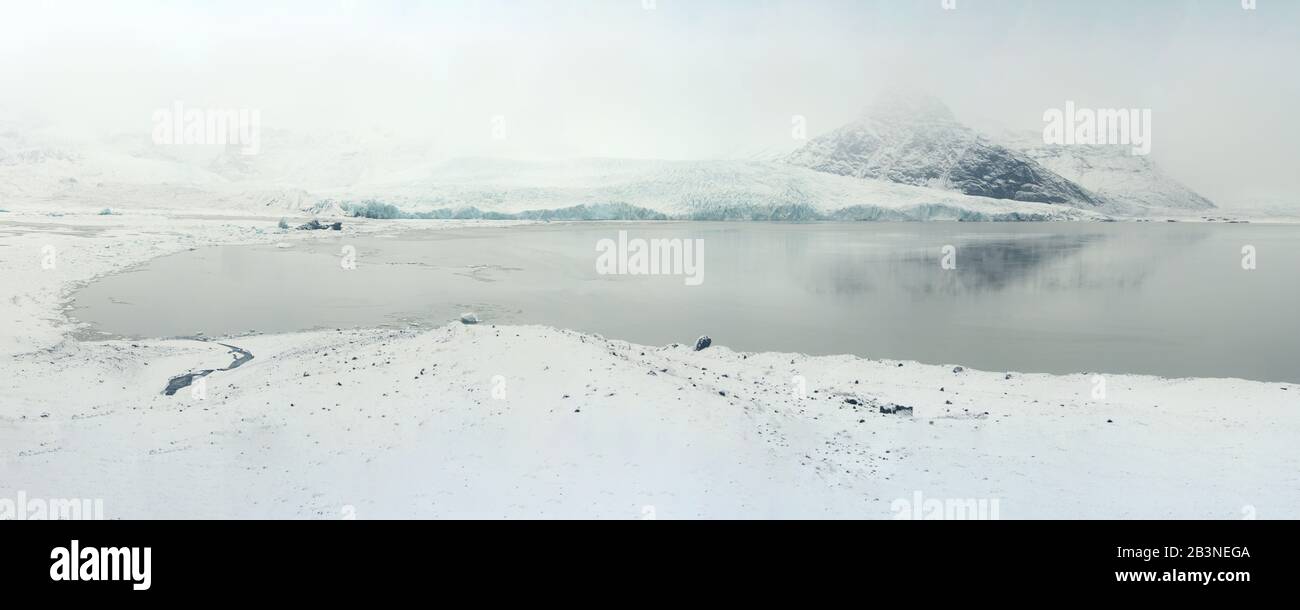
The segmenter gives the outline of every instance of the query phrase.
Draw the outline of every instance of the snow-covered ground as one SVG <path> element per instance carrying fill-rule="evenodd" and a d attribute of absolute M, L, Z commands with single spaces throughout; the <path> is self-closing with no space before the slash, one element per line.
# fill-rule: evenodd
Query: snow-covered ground
<path fill-rule="evenodd" d="M 287 242 L 316 238 L 317 232 L 276 230 L 276 217 L 221 217 L 174 213 L 57 216 L 22 210 L 0 213 L 0 498 L 102 498 L 109 518 L 169 517 L 375 518 L 394 517 L 564 517 L 637 518 L 889 517 L 930 513 L 931 502 L 947 508 L 978 505 L 987 517 L 1300 518 L 1300 385 L 1248 381 L 1107 376 L 1105 400 L 1093 399 L 1094 377 L 982 372 L 907 362 L 770 353 L 741 354 L 717 345 L 696 353 L 687 345 L 641 346 L 561 329 L 449 323 L 439 328 L 328 331 L 220 338 L 255 355 L 240 367 L 207 376 L 205 400 L 184 389 L 172 397 L 161 394 L 170 377 L 193 370 L 224 368 L 233 360 L 227 347 L 201 340 L 93 341 L 61 314 L 60 305 L 75 285 L 161 255 L 210 244 Z M 449 221 L 348 221 L 344 231 L 371 233 L 465 225 Z"/>

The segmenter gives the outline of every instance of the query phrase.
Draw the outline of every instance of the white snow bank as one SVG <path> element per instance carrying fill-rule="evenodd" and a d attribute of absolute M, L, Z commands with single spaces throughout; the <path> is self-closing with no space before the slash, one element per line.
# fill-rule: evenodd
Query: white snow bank
<path fill-rule="evenodd" d="M 230 363 L 226 348 L 196 341 L 70 343 L 5 364 L 0 432 L 5 486 L 35 497 L 102 497 L 109 517 L 577 517 L 628 518 L 893 517 L 899 498 L 997 499 L 1000 517 L 1235 518 L 1252 509 L 1261 517 L 1297 517 L 1296 452 L 1298 386 L 1230 380 L 1181 380 L 1112 376 L 1106 402 L 1093 402 L 1089 376 L 1011 375 L 858 358 L 736 353 L 724 348 L 648 347 L 545 327 L 466 326 L 456 323 L 434 330 L 324 332 L 230 339 L 256 358 L 238 369 L 209 376 L 204 401 L 183 390 L 170 398 L 159 394 L 171 375 Z M 912 415 L 883 415 L 880 405 L 912 406 Z"/>

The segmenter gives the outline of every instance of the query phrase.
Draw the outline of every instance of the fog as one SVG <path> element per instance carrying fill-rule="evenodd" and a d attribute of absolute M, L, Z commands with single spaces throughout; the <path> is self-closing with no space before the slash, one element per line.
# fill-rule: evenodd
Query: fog
<path fill-rule="evenodd" d="M 1043 112 L 1071 101 L 1082 106 L 1151 109 L 1153 121 L 1152 159 L 1185 183 L 1227 207 L 1261 200 L 1291 204 L 1300 185 L 1300 125 L 1294 115 L 1300 99 L 1300 2 L 1259 0 L 1255 10 L 1243 10 L 1240 0 L 956 0 L 952 11 L 939 0 L 549 0 L 367 1 L 5 2 L 0 7 L 0 115 L 92 137 L 114 132 L 149 133 L 153 111 L 179 100 L 194 107 L 259 109 L 266 128 L 394 134 L 427 142 L 432 156 L 581 157 L 600 156 L 681 159 L 730 158 L 787 151 L 800 143 L 791 137 L 792 116 L 804 117 L 812 137 L 856 118 L 879 91 L 903 85 L 930 91 L 947 102 L 961 119 L 1041 131 Z M 504 128 L 509 137 L 493 138 L 493 127 Z"/>

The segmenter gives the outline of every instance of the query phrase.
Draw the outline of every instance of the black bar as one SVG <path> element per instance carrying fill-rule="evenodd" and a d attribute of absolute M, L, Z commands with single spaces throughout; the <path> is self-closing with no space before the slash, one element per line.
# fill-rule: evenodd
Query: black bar
<path fill-rule="evenodd" d="M 723 586 L 739 577 L 751 587 L 840 587 L 872 595 L 923 591 L 928 595 L 954 595 L 1046 589 L 1122 599 L 1235 595 L 1294 591 L 1297 522 L 1089 521 L 913 522 L 647 522 L 643 523 L 358 521 L 350 522 L 214 522 L 63 521 L 59 522 L 0 522 L 0 588 L 43 596 L 92 595 L 98 598 L 193 600 L 198 593 L 235 597 L 263 592 L 329 599 L 338 594 L 375 592 L 429 595 L 431 587 L 457 591 L 487 583 L 495 594 L 561 586 L 588 588 L 597 583 L 644 587 Z M 97 582 L 51 580 L 52 549 L 69 546 L 74 539 L 80 547 L 149 547 L 151 557 L 149 590 L 137 591 L 129 580 Z M 1214 582 L 1119 582 L 1117 572 L 1183 575 L 1211 573 Z M 1221 573 L 1249 581 L 1219 581 Z M 1180 558 L 1166 556 L 1175 547 Z"/>

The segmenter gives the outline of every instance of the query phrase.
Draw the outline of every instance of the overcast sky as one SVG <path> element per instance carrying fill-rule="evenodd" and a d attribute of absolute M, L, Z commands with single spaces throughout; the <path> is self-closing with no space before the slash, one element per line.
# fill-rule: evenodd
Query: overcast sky
<path fill-rule="evenodd" d="M 388 131 L 431 140 L 434 154 L 539 157 L 607 156 L 688 159 L 731 157 L 791 147 L 791 116 L 805 116 L 812 136 L 854 119 L 880 89 L 903 81 L 941 96 L 960 117 L 1041 131 L 1043 111 L 1071 100 L 1084 107 L 1152 109 L 1154 159 L 1176 177 L 1221 203 L 1289 197 L 1300 189 L 1300 1 L 1258 0 L 1256 11 L 1243 10 L 1240 0 L 956 0 L 956 10 L 944 10 L 940 0 L 647 0 L 629 0 L 257 1 L 80 2 L 0 0 L 0 110 L 86 131 L 151 129 L 152 112 L 177 100 L 194 107 L 260 109 L 264 128 Z M 494 116 L 504 117 L 507 139 L 491 138 Z"/>

